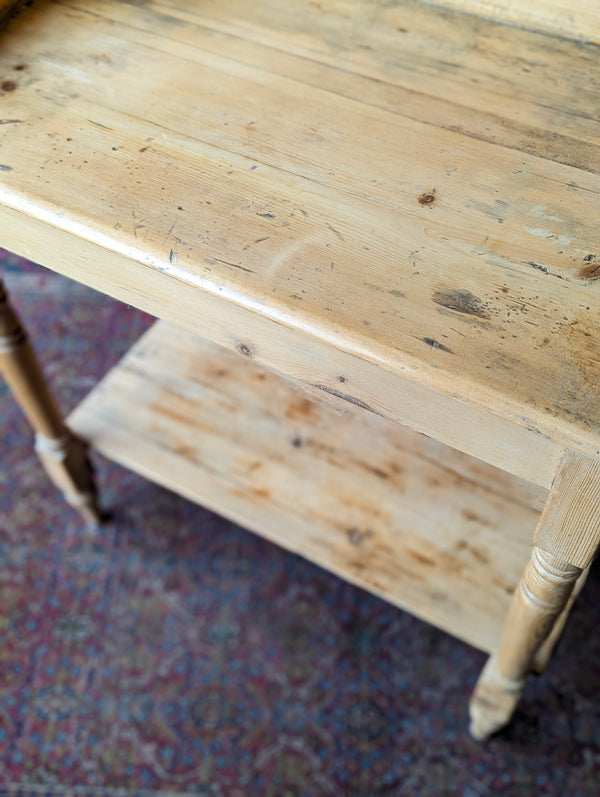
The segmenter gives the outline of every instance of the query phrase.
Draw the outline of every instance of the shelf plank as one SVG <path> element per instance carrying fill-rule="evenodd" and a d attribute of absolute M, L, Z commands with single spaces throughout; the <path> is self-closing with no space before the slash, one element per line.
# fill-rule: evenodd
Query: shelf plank
<path fill-rule="evenodd" d="M 71 415 L 69 425 L 106 456 L 266 537 L 484 650 L 491 651 L 498 641 L 509 599 L 531 550 L 531 540 L 546 491 L 353 405 L 337 406 L 333 397 L 323 396 L 233 353 L 160 321 L 147 333 Z"/>

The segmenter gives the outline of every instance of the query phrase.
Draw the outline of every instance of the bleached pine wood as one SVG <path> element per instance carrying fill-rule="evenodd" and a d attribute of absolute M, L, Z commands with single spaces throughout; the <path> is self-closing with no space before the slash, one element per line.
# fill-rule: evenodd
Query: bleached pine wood
<path fill-rule="evenodd" d="M 545 550 L 582 569 L 589 566 L 600 544 L 600 460 L 584 456 L 576 452 L 567 452 L 560 465 L 535 536 L 535 544 Z"/>
<path fill-rule="evenodd" d="M 0 219 L 7 247 L 232 347 L 243 342 L 258 360 L 282 372 L 350 398 L 547 487 L 565 446 L 597 456 L 600 407 L 597 390 L 600 307 L 597 274 L 598 123 L 589 110 L 597 101 L 594 53 L 576 44 L 494 24 L 411 2 L 332 4 L 184 0 L 130 5 L 114 1 L 41 3 L 12 23 L 2 41 L 0 69 L 17 87 L 2 96 Z"/>
<path fill-rule="evenodd" d="M 505 726 L 511 718 L 525 684 L 527 675 L 534 669 L 536 653 L 551 631 L 569 601 L 575 582 L 581 574 L 581 569 L 567 563 L 535 546 L 530 561 L 516 591 L 506 622 L 504 633 L 498 651 L 490 657 L 478 681 L 470 703 L 471 733 L 477 740 L 486 738 Z"/>
<path fill-rule="evenodd" d="M 248 360 L 166 324 L 157 324 L 98 386 L 68 420 L 71 427 L 109 457 L 178 492 L 249 527 L 256 532 L 412 612 L 488 652 L 496 647 L 510 597 L 527 559 L 538 512 L 540 493 L 520 480 L 352 405 L 340 408 Z"/>
<path fill-rule="evenodd" d="M 0 38 L 0 222 L 4 246 L 191 330 L 312 387 L 333 406 L 353 406 L 400 421 L 546 488 L 550 486 L 565 448 L 591 462 L 600 455 L 600 304 L 599 205 L 600 137 L 596 48 L 407 0 L 391 3 L 374 0 L 281 3 L 274 0 L 165 0 L 131 4 L 114 0 L 40 0 Z M 499 652 L 519 663 L 532 655 L 524 621 L 513 642 Z M 531 564 L 529 579 L 545 591 L 544 578 Z M 496 567 L 502 568 L 504 546 L 495 545 Z M 558 0 L 541 0 L 538 9 L 558 8 Z"/>
<path fill-rule="evenodd" d="M 512 715 L 528 674 L 539 666 L 540 659 L 537 655 L 558 622 L 558 632 L 575 584 L 583 569 L 588 567 L 600 544 L 600 465 L 597 461 L 572 452 L 567 452 L 558 471 L 536 531 L 533 552 L 512 602 L 498 651 L 490 659 L 480 677 L 471 701 L 471 731 L 476 738 L 485 738 L 504 726 Z"/>
<path fill-rule="evenodd" d="M 432 4 L 483 16 L 492 19 L 587 42 L 600 43 L 600 10 L 596 0 L 579 0 L 575 3 L 570 0 L 422 0 Z"/>
<path fill-rule="evenodd" d="M 63 493 L 67 501 L 78 509 L 86 521 L 96 523 L 100 520 L 95 487 L 91 466 L 87 456 L 87 444 L 72 434 L 65 424 L 47 385 L 22 325 L 9 303 L 2 281 L 0 281 L 0 371 L 36 433 L 35 448 L 45 469 L 53 482 Z"/>
<path fill-rule="evenodd" d="M 543 673 L 550 661 L 555 647 L 559 641 L 569 616 L 571 608 L 584 587 L 589 573 L 589 566 L 578 577 L 565 607 L 555 622 L 550 633 L 537 650 L 534 656 L 532 666 L 532 671 L 537 674 Z"/>

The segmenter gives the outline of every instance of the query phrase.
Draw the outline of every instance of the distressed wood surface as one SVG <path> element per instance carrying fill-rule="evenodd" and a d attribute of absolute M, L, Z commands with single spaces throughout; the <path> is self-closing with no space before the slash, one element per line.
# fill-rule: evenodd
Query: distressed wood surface
<path fill-rule="evenodd" d="M 575 3 L 571 0 L 422 0 L 432 4 L 483 16 L 495 20 L 532 29 L 587 42 L 600 43 L 600 8 L 596 0 L 579 0 Z"/>
<path fill-rule="evenodd" d="M 294 2 L 222 0 L 129 3 L 106 0 L 40 2 L 13 22 L 0 43 L 0 222 L 5 246 L 230 346 L 244 345 L 258 361 L 415 427 L 539 483 L 549 485 L 564 445 L 595 456 L 600 448 L 600 334 L 599 149 L 597 49 L 412 2 Z"/>
<path fill-rule="evenodd" d="M 156 324 L 69 418 L 69 425 L 106 455 L 156 481 L 236 521 L 487 651 L 496 648 L 511 595 L 528 558 L 542 495 L 522 481 L 420 435 L 350 405 L 340 408 L 266 369 L 167 324 Z"/>

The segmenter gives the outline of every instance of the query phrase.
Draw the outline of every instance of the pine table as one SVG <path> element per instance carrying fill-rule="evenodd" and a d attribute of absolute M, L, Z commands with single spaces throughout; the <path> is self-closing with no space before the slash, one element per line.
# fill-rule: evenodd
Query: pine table
<path fill-rule="evenodd" d="M 6 248 L 157 316 L 158 322 L 64 423 L 52 400 L 19 321 L 0 291 L 0 365 L 37 431 L 37 447 L 48 472 L 88 519 L 98 518 L 95 490 L 86 455 L 87 445 L 364 587 L 492 654 L 471 699 L 472 734 L 483 739 L 508 722 L 528 674 L 543 669 L 600 540 L 600 71 L 600 11 L 588 0 L 572 15 L 553 0 L 449 0 L 434 5 L 413 0 L 202 0 L 35 0 L 0 33 L 0 243 Z"/>

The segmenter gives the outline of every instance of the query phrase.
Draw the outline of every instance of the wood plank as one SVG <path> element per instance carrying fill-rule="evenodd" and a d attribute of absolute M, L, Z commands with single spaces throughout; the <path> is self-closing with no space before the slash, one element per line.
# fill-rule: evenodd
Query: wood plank
<path fill-rule="evenodd" d="M 274 0 L 127 4 L 114 1 L 42 3 L 14 23 L 0 53 L 0 69 L 19 85 L 2 96 L 0 214 L 6 245 L 117 296 L 134 296 L 137 304 L 196 328 L 220 301 L 220 342 L 248 341 L 257 358 L 288 374 L 337 391 L 341 358 L 359 372 L 352 397 L 394 418 L 404 415 L 404 394 L 392 387 L 393 378 L 442 397 L 451 429 L 442 439 L 525 476 L 546 485 L 564 446 L 599 455 L 600 303 L 597 248 L 600 139 L 596 115 L 595 51 L 569 42 L 493 25 L 487 21 L 407 2 L 331 3 L 317 11 L 308 3 L 280 4 Z M 494 431 L 497 418 L 518 426 L 506 455 Z M 279 326 L 289 345 L 275 354 L 263 318 Z M 441 412 L 425 403 L 420 428 L 441 426 Z M 101 249 L 120 266 L 93 268 L 90 258 Z M 480 442 L 465 420 L 471 409 L 482 419 Z M 306 339 L 313 341 L 319 357 L 306 365 Z M 47 251 L 60 240 L 63 256 Z M 180 307 L 166 306 L 175 295 Z"/>
<path fill-rule="evenodd" d="M 600 11 L 596 0 L 579 0 L 575 6 L 571 0 L 422 0 L 433 4 L 480 15 L 492 19 L 582 41 L 600 43 Z"/>
<path fill-rule="evenodd" d="M 491 467 L 352 405 L 336 407 L 272 372 L 176 328 L 162 323 L 155 325 L 70 417 L 70 426 L 108 456 L 154 480 L 234 520 L 483 649 L 492 650 L 497 644 L 511 595 L 530 552 L 531 538 L 545 493 Z"/>
<path fill-rule="evenodd" d="M 241 0 L 224 4 L 214 0 L 192 10 L 180 0 L 146 2 L 144 12 L 125 13 L 127 21 L 150 34 L 156 26 L 155 14 L 181 22 L 169 35 L 190 48 L 189 55 L 196 60 L 199 47 L 214 59 L 226 58 L 265 71 L 265 62 L 281 76 L 438 127 L 590 170 L 597 162 L 598 125 L 590 111 L 597 96 L 597 84 L 588 77 L 595 70 L 596 50 L 525 31 L 509 30 L 487 21 L 408 1 L 386 4 L 378 2 L 334 3 L 302 16 L 292 7 L 268 2 L 249 5 Z M 107 10 L 106 0 L 99 0 L 94 9 Z M 276 49 L 276 60 L 269 51 Z"/>

